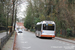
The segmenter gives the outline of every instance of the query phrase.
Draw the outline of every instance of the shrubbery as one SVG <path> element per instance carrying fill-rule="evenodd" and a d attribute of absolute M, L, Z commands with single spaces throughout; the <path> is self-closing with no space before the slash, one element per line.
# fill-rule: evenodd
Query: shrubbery
<path fill-rule="evenodd" d="M 72 36 L 74 36 L 72 34 L 72 30 L 68 28 L 67 28 L 66 32 L 67 30 L 67 37 Z"/>

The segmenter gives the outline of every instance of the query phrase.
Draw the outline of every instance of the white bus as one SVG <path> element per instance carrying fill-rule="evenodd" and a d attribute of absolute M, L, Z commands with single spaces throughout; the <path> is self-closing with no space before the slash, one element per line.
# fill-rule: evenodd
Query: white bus
<path fill-rule="evenodd" d="M 47 37 L 54 38 L 55 36 L 56 26 L 54 21 L 41 21 L 43 22 L 38 22 L 36 25 L 36 29 L 35 27 L 36 31 L 35 33 L 36 37 Z"/>

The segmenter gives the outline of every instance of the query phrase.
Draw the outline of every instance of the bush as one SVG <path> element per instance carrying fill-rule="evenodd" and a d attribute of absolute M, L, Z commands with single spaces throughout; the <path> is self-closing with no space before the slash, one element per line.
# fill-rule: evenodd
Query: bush
<path fill-rule="evenodd" d="M 35 32 L 35 29 L 30 29 L 30 31 Z"/>
<path fill-rule="evenodd" d="M 58 32 L 56 36 L 60 37 L 63 36 L 59 33 Z"/>
<path fill-rule="evenodd" d="M 66 32 L 67 30 L 67 37 L 72 36 L 72 30 L 68 28 L 67 28 Z"/>
<path fill-rule="evenodd" d="M 30 31 L 35 32 L 35 28 L 34 30 L 31 26 Z"/>
<path fill-rule="evenodd" d="M 61 34 L 57 34 L 57 36 L 61 37 Z"/>

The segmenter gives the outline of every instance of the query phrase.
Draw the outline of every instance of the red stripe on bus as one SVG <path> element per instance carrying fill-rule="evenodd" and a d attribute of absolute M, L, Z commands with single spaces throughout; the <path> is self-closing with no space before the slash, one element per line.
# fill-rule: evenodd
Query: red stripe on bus
<path fill-rule="evenodd" d="M 41 35 L 41 37 L 50 37 L 54 38 L 56 36 L 54 35 Z"/>

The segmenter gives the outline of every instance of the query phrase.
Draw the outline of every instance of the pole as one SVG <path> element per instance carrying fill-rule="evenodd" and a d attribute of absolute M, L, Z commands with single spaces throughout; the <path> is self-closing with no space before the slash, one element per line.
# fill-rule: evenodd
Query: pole
<path fill-rule="evenodd" d="M 17 5 L 15 3 L 15 19 L 14 26 L 14 30 L 15 32 L 16 21 L 16 17 L 17 9 Z"/>

